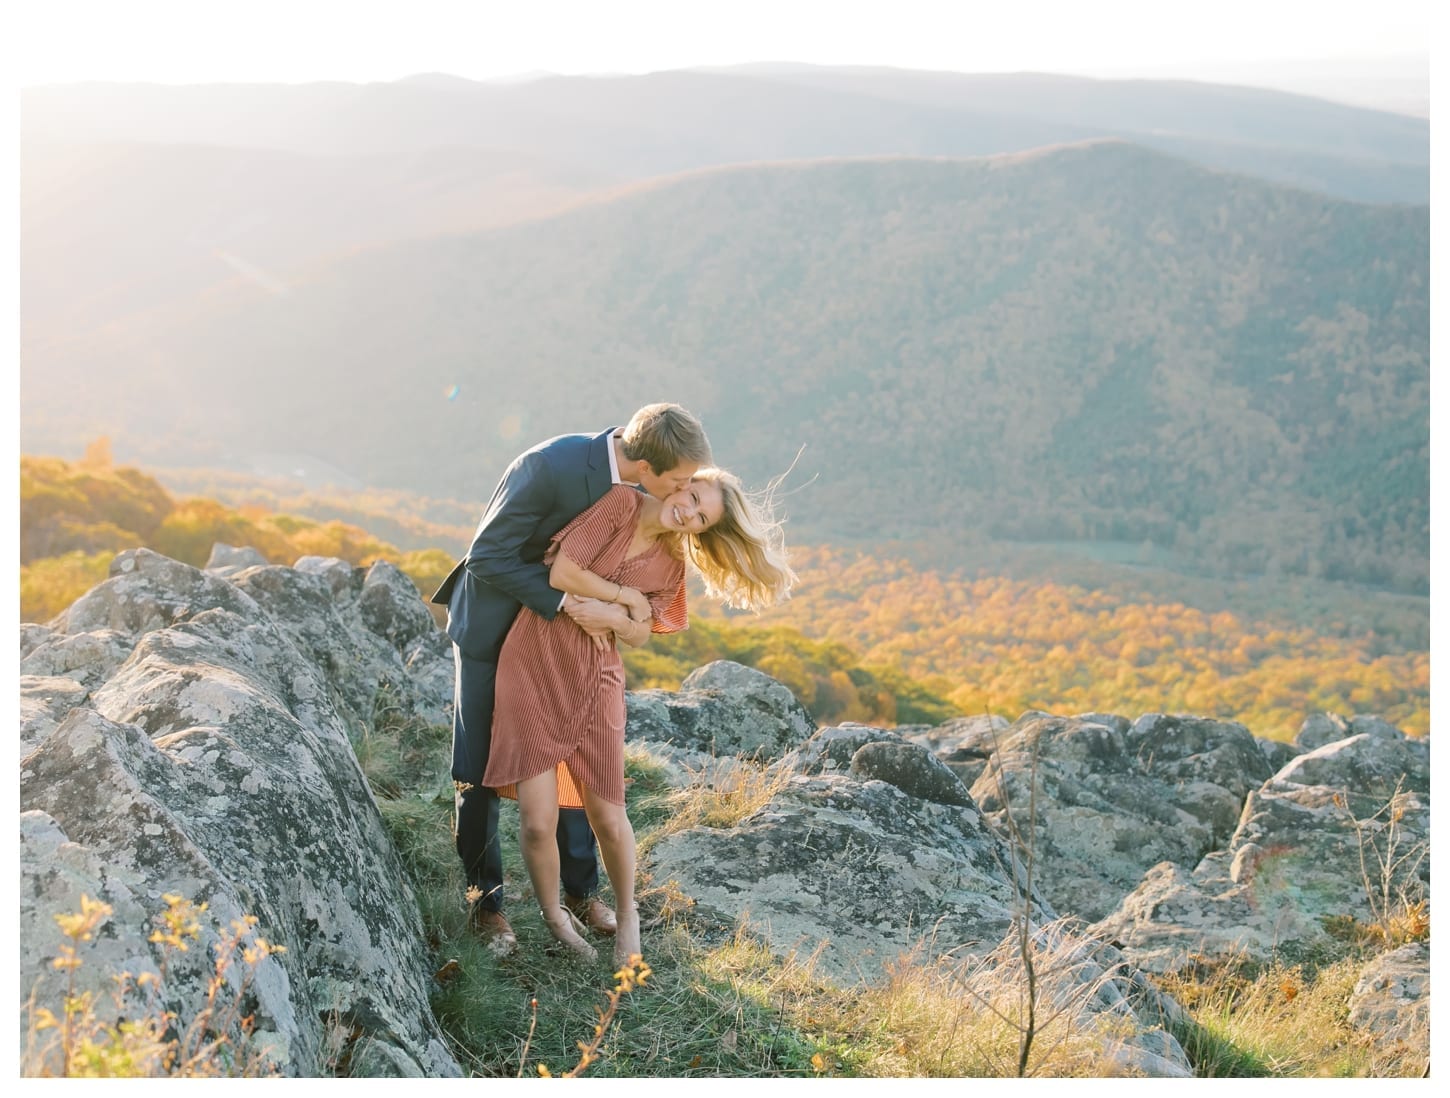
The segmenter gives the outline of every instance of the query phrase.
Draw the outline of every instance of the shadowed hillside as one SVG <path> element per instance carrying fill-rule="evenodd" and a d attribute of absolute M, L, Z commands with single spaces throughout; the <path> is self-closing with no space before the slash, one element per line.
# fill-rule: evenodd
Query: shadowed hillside
<path fill-rule="evenodd" d="M 1361 206 L 1219 173 L 1126 144 L 1099 143 L 976 161 L 875 160 L 758 166 L 691 174 L 548 220 L 477 235 L 412 242 L 312 268 L 280 294 L 243 284 L 212 293 L 197 311 L 159 312 L 98 339 L 30 349 L 24 374 L 22 442 L 27 449 L 77 449 L 79 440 L 107 432 L 139 460 L 251 467 L 266 452 L 304 450 L 370 484 L 480 500 L 519 446 L 559 430 L 583 430 L 622 420 L 636 404 L 668 395 L 702 414 L 722 459 L 757 481 L 783 469 L 806 443 L 800 471 L 818 478 L 788 502 L 794 523 L 820 537 L 904 536 L 926 531 L 1043 540 L 1154 541 L 1219 568 L 1317 573 L 1423 590 L 1428 549 L 1428 210 Z"/>

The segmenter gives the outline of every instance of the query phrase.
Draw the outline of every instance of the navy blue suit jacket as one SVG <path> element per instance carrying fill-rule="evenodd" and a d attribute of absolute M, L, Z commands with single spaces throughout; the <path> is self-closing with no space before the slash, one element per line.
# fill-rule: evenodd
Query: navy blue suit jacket
<path fill-rule="evenodd" d="M 464 654 L 476 660 L 495 662 L 507 633 L 522 604 L 550 620 L 555 616 L 563 593 L 551 586 L 542 559 L 555 533 L 596 502 L 612 487 L 608 447 L 616 427 L 596 435 L 574 434 L 555 437 L 521 454 L 510 465 L 495 490 L 466 554 L 430 599 L 433 603 L 448 606 L 447 634 Z"/>

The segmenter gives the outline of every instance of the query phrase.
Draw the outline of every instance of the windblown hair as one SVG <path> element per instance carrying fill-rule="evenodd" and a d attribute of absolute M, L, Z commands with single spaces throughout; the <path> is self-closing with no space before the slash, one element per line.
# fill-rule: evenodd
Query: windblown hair
<path fill-rule="evenodd" d="M 646 461 L 655 474 L 663 474 L 685 463 L 708 465 L 712 460 L 711 450 L 702 425 L 696 417 L 679 405 L 670 403 L 657 403 L 642 407 L 633 416 L 622 432 L 622 449 L 625 457 L 631 461 Z"/>
<path fill-rule="evenodd" d="M 716 467 L 701 468 L 694 479 L 717 484 L 724 504 L 722 519 L 702 532 L 685 535 L 683 552 L 702 576 L 707 594 L 733 607 L 757 611 L 786 599 L 798 578 L 788 563 L 781 522 L 774 517 L 773 485 L 762 493 L 747 493 L 736 475 Z"/>

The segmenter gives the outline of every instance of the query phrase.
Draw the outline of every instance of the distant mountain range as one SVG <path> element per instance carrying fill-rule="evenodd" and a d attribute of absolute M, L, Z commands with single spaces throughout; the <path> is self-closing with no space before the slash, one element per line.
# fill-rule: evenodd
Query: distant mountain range
<path fill-rule="evenodd" d="M 964 74 L 893 69 L 777 65 L 611 77 L 548 77 L 511 84 L 476 82 L 434 74 L 387 84 L 205 85 L 75 84 L 24 89 L 20 127 L 23 141 L 200 143 L 325 155 L 372 155 L 441 148 L 505 150 L 629 178 L 749 161 L 859 155 L 978 156 L 1091 138 L 1115 137 L 1169 150 L 1214 167 L 1241 170 L 1363 201 L 1425 202 L 1428 194 L 1429 121 L 1273 91 L 1184 81 L 1104 80 L 1043 74 Z"/>
<path fill-rule="evenodd" d="M 1092 79 L 1034 74 L 982 75 L 778 64 L 607 78 L 543 77 L 510 83 L 470 81 L 434 72 L 387 84 L 205 85 L 74 84 L 24 89 L 21 114 L 21 288 L 26 347 L 69 339 L 237 278 L 281 285 L 300 264 L 420 236 L 474 231 L 554 214 L 579 201 L 650 178 L 724 164 L 857 156 L 973 157 L 1099 138 L 1120 138 L 1200 162 L 1362 202 L 1428 202 L 1428 122 L 1276 92 L 1184 82 Z"/>
<path fill-rule="evenodd" d="M 1364 202 L 1428 202 L 1428 124 L 1426 120 L 1338 105 L 1289 94 L 1179 81 L 1103 80 L 1034 74 L 982 75 L 778 64 L 607 78 L 543 77 L 515 82 L 474 82 L 434 72 L 387 84 L 198 85 L 75 84 L 24 89 L 21 112 L 21 293 L 26 348 L 68 340 L 239 278 L 280 286 L 301 265 L 389 242 L 485 229 L 545 216 L 645 179 L 725 164 L 856 156 L 974 157 L 1092 139 L 1120 138 L 1213 166 Z"/>
<path fill-rule="evenodd" d="M 559 431 L 598 429 L 649 399 L 674 398 L 702 414 L 721 459 L 757 482 L 784 468 L 804 443 L 791 521 L 819 536 L 1154 540 L 1224 569 L 1305 571 L 1424 589 L 1428 562 L 1428 209 L 1357 203 L 1216 170 L 1118 139 L 973 159 L 878 157 L 740 165 L 648 181 L 550 217 L 483 231 L 416 238 L 160 301 L 93 330 L 27 332 L 22 377 L 22 448 L 76 452 L 83 439 L 107 433 L 137 459 L 245 468 L 261 454 L 305 451 L 370 483 L 481 502 L 508 458 L 525 444 Z M 700 120 L 701 143 L 761 148 L 761 135 L 720 134 Z M 1395 149 L 1387 129 L 1342 147 Z M 1193 140 L 1230 140 L 1223 112 Z M 1327 107 L 1295 100 L 1307 119 Z M 1102 110 L 1082 103 L 1075 126 Z M 1048 124 L 1022 125 L 1035 142 Z M 335 212 L 313 199 L 320 221 Z"/>

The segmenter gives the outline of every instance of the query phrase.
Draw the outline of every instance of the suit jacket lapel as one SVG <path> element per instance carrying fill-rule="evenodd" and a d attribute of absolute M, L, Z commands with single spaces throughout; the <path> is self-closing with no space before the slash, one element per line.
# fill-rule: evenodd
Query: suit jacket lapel
<path fill-rule="evenodd" d="M 613 485 L 608 450 L 613 435 L 620 428 L 613 426 L 593 439 L 590 445 L 586 483 L 590 503 L 596 502 L 606 494 Z"/>

